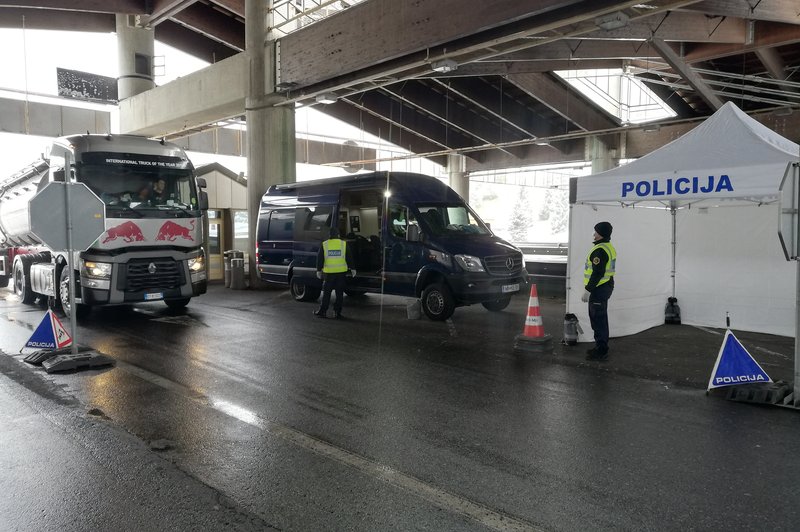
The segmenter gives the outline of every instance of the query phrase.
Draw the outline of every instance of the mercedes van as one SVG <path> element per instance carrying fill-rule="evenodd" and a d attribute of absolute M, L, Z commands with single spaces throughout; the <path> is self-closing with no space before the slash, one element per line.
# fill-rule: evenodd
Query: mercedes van
<path fill-rule="evenodd" d="M 320 296 L 322 282 L 316 278 L 316 258 L 321 242 L 327 238 L 331 225 L 336 224 L 350 251 L 357 274 L 348 280 L 347 295 L 355 297 L 368 293 L 381 293 L 419 298 L 424 312 L 431 320 L 447 320 L 456 307 L 479 303 L 489 310 L 498 311 L 507 307 L 512 295 L 526 291 L 527 276 L 522 251 L 495 235 L 455 191 L 436 178 L 412 173 L 377 172 L 273 186 L 262 197 L 257 225 L 257 267 L 260 280 L 288 285 L 294 298 L 299 301 L 314 301 Z"/>

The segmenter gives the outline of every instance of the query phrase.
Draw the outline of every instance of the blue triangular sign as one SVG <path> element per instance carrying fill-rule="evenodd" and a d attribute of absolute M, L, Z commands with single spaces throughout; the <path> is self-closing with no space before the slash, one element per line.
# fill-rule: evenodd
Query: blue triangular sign
<path fill-rule="evenodd" d="M 56 350 L 56 340 L 53 328 L 53 321 L 51 317 L 51 312 L 49 309 L 48 311 L 32 335 L 23 348 L 47 349 Z"/>
<path fill-rule="evenodd" d="M 708 384 L 708 389 L 744 384 L 773 382 L 772 380 L 737 339 L 731 331 L 727 330 Z"/>

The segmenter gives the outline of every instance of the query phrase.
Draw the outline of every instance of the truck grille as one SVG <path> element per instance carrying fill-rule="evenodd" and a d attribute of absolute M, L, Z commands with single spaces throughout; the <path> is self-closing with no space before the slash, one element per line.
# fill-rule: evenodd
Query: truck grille
<path fill-rule="evenodd" d="M 184 284 L 184 274 L 180 267 L 179 263 L 169 258 L 161 258 L 157 259 L 149 259 L 132 261 L 127 264 L 124 291 L 138 291 L 150 289 L 167 289 L 176 288 Z"/>
<path fill-rule="evenodd" d="M 515 274 L 519 272 L 522 266 L 522 254 L 507 254 L 509 255 L 489 256 L 484 258 L 484 261 L 487 271 L 490 275 L 507 276 Z"/>

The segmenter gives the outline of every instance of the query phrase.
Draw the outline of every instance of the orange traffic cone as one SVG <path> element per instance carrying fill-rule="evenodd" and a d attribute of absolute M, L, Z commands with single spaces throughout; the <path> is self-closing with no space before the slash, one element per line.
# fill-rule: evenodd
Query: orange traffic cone
<path fill-rule="evenodd" d="M 516 336 L 514 346 L 515 349 L 533 352 L 552 352 L 553 348 L 552 337 L 544 332 L 543 320 L 540 311 L 536 285 L 532 283 L 526 320 L 522 334 Z"/>

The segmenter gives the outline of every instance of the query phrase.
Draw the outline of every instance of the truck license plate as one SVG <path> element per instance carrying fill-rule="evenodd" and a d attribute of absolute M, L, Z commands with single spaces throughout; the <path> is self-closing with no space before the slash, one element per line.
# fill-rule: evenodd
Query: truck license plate
<path fill-rule="evenodd" d="M 508 293 L 515 292 L 519 291 L 519 285 L 517 282 L 516 284 L 504 285 L 502 287 L 502 293 Z"/>
<path fill-rule="evenodd" d="M 163 295 L 162 291 L 157 293 L 145 293 L 144 298 L 146 301 L 153 300 L 159 300 L 163 299 Z"/>

